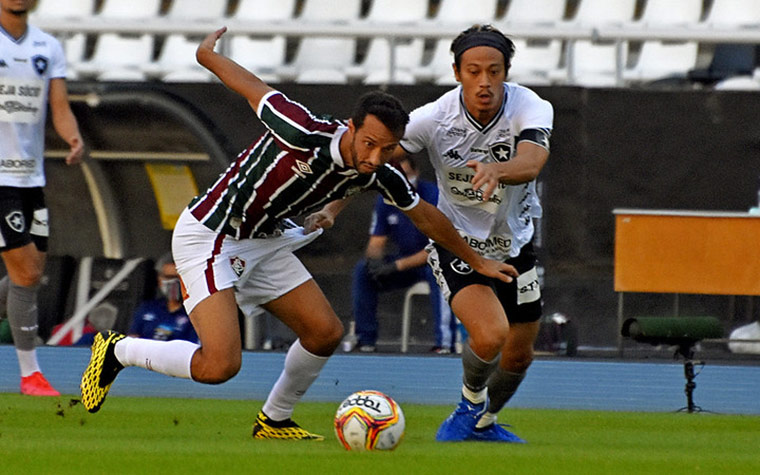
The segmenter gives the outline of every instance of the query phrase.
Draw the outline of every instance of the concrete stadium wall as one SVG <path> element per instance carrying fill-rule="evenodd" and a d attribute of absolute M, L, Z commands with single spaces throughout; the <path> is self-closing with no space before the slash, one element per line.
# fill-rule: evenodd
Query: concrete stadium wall
<path fill-rule="evenodd" d="M 616 296 L 612 288 L 614 222 L 611 210 L 617 207 L 744 211 L 756 202 L 760 169 L 760 130 L 755 126 L 760 93 L 698 90 L 588 89 L 560 87 L 534 89 L 555 106 L 555 123 L 550 160 L 541 176 L 545 214 L 542 224 L 541 258 L 546 270 L 545 313 L 562 312 L 573 318 L 580 328 L 580 344 L 613 345 L 616 337 Z M 164 116 L 138 100 L 140 93 L 164 96 L 180 104 L 207 126 L 230 160 L 264 130 L 245 100 L 218 84 L 101 84 L 71 83 L 71 95 L 102 94 L 129 91 L 137 96 L 133 104 L 102 109 L 77 102 L 74 107 L 88 143 L 93 149 L 195 151 L 200 148 L 192 133 L 171 117 Z M 359 197 L 341 216 L 336 227 L 300 253 L 345 322 L 350 319 L 350 271 L 365 247 L 372 196 Z M 63 165 L 60 160 L 48 160 L 48 199 L 52 217 L 51 254 L 99 255 L 102 248 L 82 173 Z M 120 199 L 127 235 L 127 254 L 155 258 L 169 248 L 170 232 L 161 229 L 154 196 L 140 160 L 98 161 Z M 347 118 L 356 99 L 370 88 L 355 86 L 315 86 L 286 84 L 280 90 L 317 112 Z M 724 297 L 684 296 L 680 302 L 683 313 L 712 313 L 722 317 L 728 328 L 753 316 L 751 302 Z M 397 86 L 388 88 L 411 109 L 434 99 L 449 88 L 428 86 Z M 632 312 L 669 313 L 671 296 L 633 296 L 626 302 Z M 201 190 L 211 184 L 223 167 L 223 160 L 189 163 Z M 381 335 L 397 336 L 400 308 L 383 304 Z M 424 175 L 433 178 L 429 164 L 422 157 L 419 161 Z M 418 329 L 416 335 L 422 340 L 433 332 Z M 52 132 L 48 141 L 54 146 L 56 140 Z M 419 312 L 427 310 L 422 301 Z"/>

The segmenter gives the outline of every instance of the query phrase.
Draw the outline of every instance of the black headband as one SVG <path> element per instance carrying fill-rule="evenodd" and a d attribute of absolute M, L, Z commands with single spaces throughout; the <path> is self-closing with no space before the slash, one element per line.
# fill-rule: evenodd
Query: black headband
<path fill-rule="evenodd" d="M 460 56 L 467 50 L 479 46 L 485 46 L 492 47 L 500 51 L 504 56 L 506 66 L 510 63 L 511 49 L 506 38 L 501 34 L 494 31 L 478 31 L 465 36 L 451 47 L 458 64 Z"/>

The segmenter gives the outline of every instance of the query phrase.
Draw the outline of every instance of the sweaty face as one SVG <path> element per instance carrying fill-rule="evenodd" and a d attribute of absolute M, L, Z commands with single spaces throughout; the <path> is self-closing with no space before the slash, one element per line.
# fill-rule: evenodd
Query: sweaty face
<path fill-rule="evenodd" d="M 503 83 L 506 78 L 506 71 L 503 54 L 495 48 L 487 46 L 477 46 L 467 50 L 462 54 L 459 69 L 454 65 L 454 70 L 457 81 L 462 84 L 464 101 L 469 112 L 482 123 L 487 123 L 499 110 L 503 101 Z"/>
<path fill-rule="evenodd" d="M 400 140 L 400 137 L 396 137 L 375 115 L 367 114 L 361 127 L 353 130 L 353 138 L 351 144 L 351 155 L 353 166 L 359 173 L 366 174 L 373 173 L 376 169 L 389 161 L 394 151 Z"/>

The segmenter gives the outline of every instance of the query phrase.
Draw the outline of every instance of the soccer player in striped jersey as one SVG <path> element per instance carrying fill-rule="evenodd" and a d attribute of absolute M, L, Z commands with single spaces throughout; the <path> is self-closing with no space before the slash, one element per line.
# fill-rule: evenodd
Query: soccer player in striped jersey
<path fill-rule="evenodd" d="M 213 50 L 225 27 L 205 37 L 197 51 L 198 62 L 219 77 L 226 86 L 246 98 L 268 131 L 242 153 L 204 194 L 194 199 L 180 217 L 174 231 L 172 249 L 184 290 L 184 303 L 202 344 L 179 341 L 163 342 L 130 338 L 112 332 L 97 335 L 81 385 L 84 406 L 92 413 L 100 408 L 117 373 L 125 366 L 138 366 L 169 375 L 211 384 L 223 383 L 238 373 L 241 363 L 241 341 L 237 315 L 238 305 L 248 316 L 265 308 L 291 328 L 298 338 L 286 354 L 285 366 L 254 423 L 253 438 L 300 439 L 323 439 L 292 422 L 293 408 L 319 374 L 327 359 L 342 340 L 343 326 L 320 289 L 293 251 L 309 243 L 333 223 L 334 213 L 324 205 L 364 191 L 376 190 L 390 203 L 402 209 L 419 229 L 483 274 L 508 282 L 517 274 L 511 265 L 481 257 L 468 246 L 443 214 L 419 197 L 401 171 L 387 164 L 404 133 L 408 116 L 397 99 L 382 92 L 371 92 L 361 98 L 352 117 L 346 122 L 319 117 L 271 87 L 231 60 Z M 304 227 L 295 226 L 288 218 L 306 215 Z"/>
<path fill-rule="evenodd" d="M 454 56 L 453 72 L 460 85 L 434 101 L 413 111 L 397 156 L 426 149 L 436 173 L 439 190 L 438 207 L 481 255 L 512 264 L 521 275 L 508 284 L 484 276 L 436 243 L 431 245 L 428 259 L 444 295 L 469 333 L 469 339 L 463 350 L 463 377 L 462 398 L 458 407 L 441 426 L 436 436 L 439 441 L 472 440 L 506 442 L 523 442 L 496 422 L 496 415 L 516 391 L 533 359 L 533 345 L 538 332 L 541 313 L 541 297 L 532 242 L 534 232 L 533 219 L 542 216 L 535 180 L 549 157 L 549 138 L 553 122 L 553 106 L 528 88 L 506 81 L 515 45 L 499 31 L 488 25 L 476 25 L 462 32 L 452 43 L 451 50 Z"/>

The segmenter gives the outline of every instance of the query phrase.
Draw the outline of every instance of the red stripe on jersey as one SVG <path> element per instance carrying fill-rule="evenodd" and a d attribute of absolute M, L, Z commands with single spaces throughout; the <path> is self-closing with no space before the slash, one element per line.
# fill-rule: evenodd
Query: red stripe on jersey
<path fill-rule="evenodd" d="M 239 173 L 241 166 L 241 162 L 248 158 L 254 148 L 258 145 L 260 141 L 258 141 L 239 154 L 237 159 L 228 169 L 225 173 L 207 192 L 191 211 L 194 217 L 203 223 L 206 217 L 228 189 L 229 182 Z"/>
<path fill-rule="evenodd" d="M 211 257 L 207 261 L 206 268 L 204 272 L 207 288 L 210 295 L 215 293 L 219 290 L 216 288 L 213 267 L 217 257 L 221 252 L 222 245 L 226 235 L 222 234 L 219 234 L 214 241 L 214 245 Z"/>
<path fill-rule="evenodd" d="M 334 121 L 330 121 L 319 119 L 313 115 L 302 105 L 289 99 L 281 93 L 274 94 L 267 98 L 267 102 L 271 105 L 278 115 L 283 115 L 303 128 L 309 131 L 317 131 L 326 132 L 331 134 L 341 125 Z"/>

